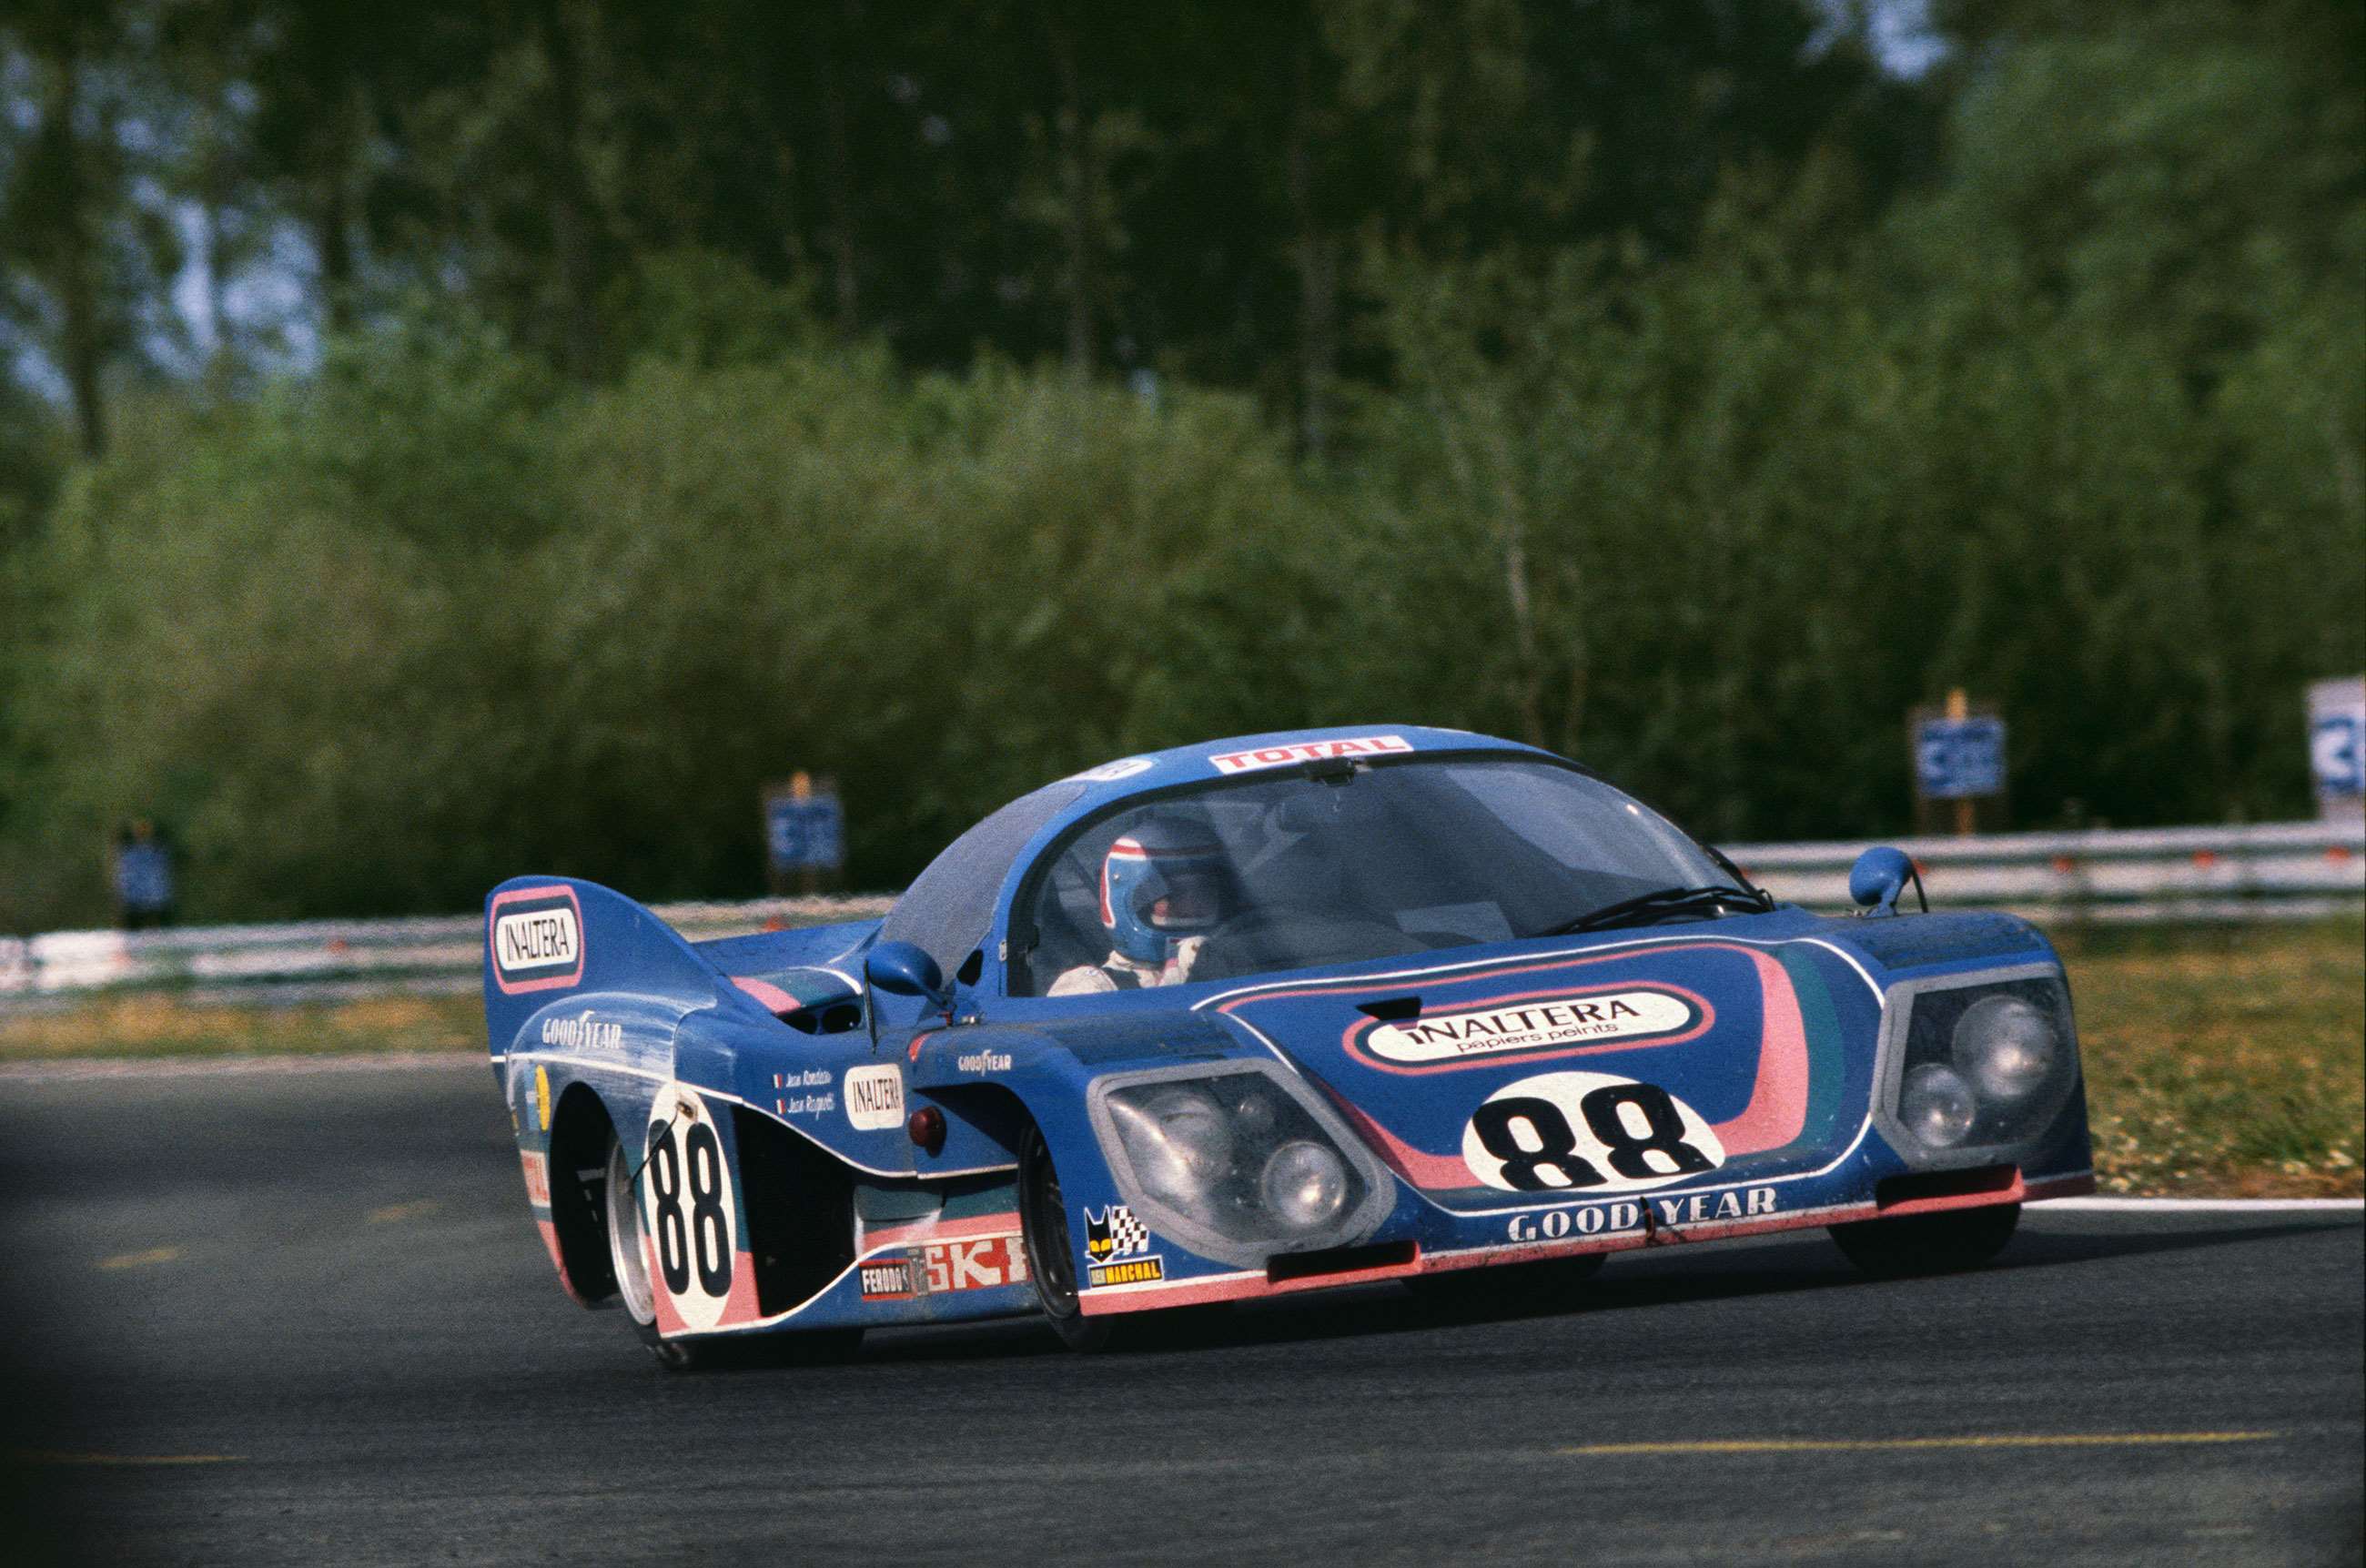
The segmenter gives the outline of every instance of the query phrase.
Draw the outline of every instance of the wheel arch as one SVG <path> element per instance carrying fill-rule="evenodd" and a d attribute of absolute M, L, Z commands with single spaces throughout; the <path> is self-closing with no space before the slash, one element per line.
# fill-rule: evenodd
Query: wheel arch
<path fill-rule="evenodd" d="M 558 1262 L 563 1285 L 576 1301 L 590 1308 L 615 1300 L 616 1284 L 608 1248 L 603 1182 L 609 1139 L 614 1134 L 614 1118 L 600 1095 L 586 1083 L 575 1082 L 565 1088 L 553 1109 L 548 1157 L 548 1181 Z"/>

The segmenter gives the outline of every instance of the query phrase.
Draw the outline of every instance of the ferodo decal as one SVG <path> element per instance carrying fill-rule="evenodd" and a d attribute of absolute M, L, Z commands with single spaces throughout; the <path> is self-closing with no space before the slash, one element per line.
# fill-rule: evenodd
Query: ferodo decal
<path fill-rule="evenodd" d="M 875 1131 L 899 1127 L 904 1122 L 904 1092 L 901 1070 L 893 1064 L 877 1064 L 851 1067 L 843 1075 L 842 1087 L 846 1112 L 851 1124 L 858 1130 Z"/>
<path fill-rule="evenodd" d="M 1210 756 L 1210 762 L 1222 773 L 1234 773 L 1309 761 L 1414 751 L 1414 745 L 1401 736 L 1391 734 L 1294 743 Z"/>
<path fill-rule="evenodd" d="M 1596 1073 L 1569 1071 L 1533 1076 L 1499 1088 L 1473 1111 L 1462 1140 L 1462 1154 L 1470 1169 L 1486 1184 L 1505 1190 L 1637 1190 L 1721 1168 L 1726 1154 L 1715 1133 L 1696 1111 L 1656 1086 Z"/>
<path fill-rule="evenodd" d="M 882 1257 L 864 1260 L 859 1267 L 859 1280 L 862 1297 L 865 1300 L 907 1299 L 914 1294 L 914 1272 L 910 1258 L 903 1257 L 892 1258 Z"/>
<path fill-rule="evenodd" d="M 1358 1027 L 1347 1040 L 1350 1049 L 1380 1065 L 1401 1064 L 1416 1070 L 1448 1067 L 1504 1055 L 1553 1052 L 1630 1043 L 1661 1043 L 1696 1037 L 1708 1027 L 1713 1016 L 1707 1000 L 1691 993 L 1662 986 L 1628 987 L 1501 998 L 1481 1005 Z"/>
<path fill-rule="evenodd" d="M 654 1284 L 665 1292 L 686 1329 L 711 1329 L 719 1322 L 731 1292 L 736 1258 L 736 1215 L 734 1193 L 715 1118 L 694 1091 L 680 1084 L 667 1084 L 657 1095 L 646 1138 L 646 1160 L 640 1184 L 645 1230 L 654 1255 Z"/>
<path fill-rule="evenodd" d="M 574 986 L 580 981 L 584 971 L 585 948 L 580 903 L 571 886 L 516 888 L 495 895 L 489 910 L 488 942 L 496 986 L 507 995 Z"/>

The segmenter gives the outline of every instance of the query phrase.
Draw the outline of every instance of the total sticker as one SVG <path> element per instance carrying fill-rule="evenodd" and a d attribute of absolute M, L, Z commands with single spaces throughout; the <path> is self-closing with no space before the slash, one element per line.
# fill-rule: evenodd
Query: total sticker
<path fill-rule="evenodd" d="M 1648 1189 L 1716 1169 L 1725 1164 L 1725 1151 L 1708 1123 L 1692 1108 L 1657 1086 L 1597 1073 L 1568 1071 L 1533 1076 L 1499 1088 L 1473 1111 L 1463 1136 L 1462 1154 L 1470 1168 L 1488 1186 L 1516 1191 L 1583 1190 L 1608 1192 Z"/>
<path fill-rule="evenodd" d="M 675 1082 L 665 1086 L 656 1097 L 646 1139 L 646 1160 L 640 1185 L 644 1224 L 658 1289 L 663 1290 L 686 1329 L 704 1331 L 721 1320 L 731 1289 L 736 1263 L 736 1213 L 733 1188 L 714 1116 L 693 1089 Z"/>

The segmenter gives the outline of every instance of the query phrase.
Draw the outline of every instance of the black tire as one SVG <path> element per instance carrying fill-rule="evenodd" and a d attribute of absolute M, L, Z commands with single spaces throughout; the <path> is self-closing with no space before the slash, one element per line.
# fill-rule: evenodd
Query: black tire
<path fill-rule="evenodd" d="M 1830 1227 L 1832 1238 L 1857 1269 L 1875 1278 L 1894 1279 L 1956 1271 L 1977 1267 L 1994 1258 L 2013 1236 L 2021 1213 L 2021 1204 L 2013 1203 L 1931 1214 L 1857 1222 Z"/>
<path fill-rule="evenodd" d="M 1405 1281 L 1417 1298 L 1437 1308 L 1467 1315 L 1512 1314 L 1564 1309 L 1582 1298 L 1584 1288 L 1607 1262 L 1607 1254 L 1595 1253 L 1529 1263 L 1476 1268 L 1414 1276 Z"/>
<path fill-rule="evenodd" d="M 1041 1131 L 1031 1124 L 1021 1140 L 1019 1166 L 1019 1188 L 1023 1236 L 1030 1273 L 1047 1321 L 1070 1350 L 1091 1352 L 1108 1348 L 1113 1337 L 1113 1322 L 1108 1318 L 1088 1318 L 1081 1313 L 1074 1268 L 1072 1246 L 1057 1175 Z"/>

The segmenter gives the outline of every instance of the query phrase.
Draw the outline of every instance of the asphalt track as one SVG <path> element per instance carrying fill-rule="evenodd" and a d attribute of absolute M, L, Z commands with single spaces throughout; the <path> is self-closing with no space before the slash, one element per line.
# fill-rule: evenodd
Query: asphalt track
<path fill-rule="evenodd" d="M 585 1314 L 561 1298 L 527 1219 L 507 1125 L 488 1072 L 482 1066 L 0 1081 L 0 1255 L 8 1265 L 1 1560 L 173 1563 L 766 1562 L 2359 1562 L 2366 1235 L 2354 1216 L 2035 1212 L 1998 1266 L 1968 1277 L 1865 1283 L 1821 1236 L 1676 1248 L 1613 1261 L 1583 1307 L 1555 1314 L 1441 1317 L 1394 1285 L 1236 1310 L 1179 1350 L 1074 1358 L 1032 1323 L 875 1334 L 852 1363 L 663 1374 L 609 1314 Z"/>

